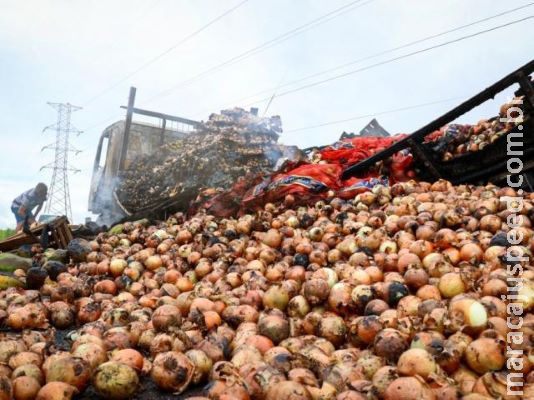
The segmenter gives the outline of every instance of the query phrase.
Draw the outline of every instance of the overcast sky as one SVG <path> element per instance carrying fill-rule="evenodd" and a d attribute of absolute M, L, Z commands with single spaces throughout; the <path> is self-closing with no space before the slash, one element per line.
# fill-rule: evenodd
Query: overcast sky
<path fill-rule="evenodd" d="M 364 0 L 357 6 L 345 8 L 342 14 L 242 61 L 184 85 L 180 83 L 231 58 L 350 3 L 350 0 L 250 0 L 200 33 L 92 102 L 88 101 L 217 16 L 238 4 L 243 0 L 0 0 L 0 128 L 1 142 L 0 173 L 0 227 L 15 225 L 9 206 L 13 198 L 39 181 L 50 182 L 50 170 L 39 171 L 41 166 L 53 160 L 53 152 L 40 149 L 54 140 L 54 132 L 42 132 L 43 127 L 55 123 L 56 113 L 46 102 L 68 102 L 85 108 L 73 114 L 72 123 L 85 132 L 72 143 L 83 152 L 70 160 L 82 172 L 70 176 L 71 199 L 75 222 L 82 222 L 87 213 L 87 199 L 96 144 L 104 127 L 124 116 L 119 107 L 126 104 L 129 85 L 137 86 L 136 106 L 194 119 L 206 119 L 210 113 L 232 105 L 250 107 L 253 101 L 266 98 L 264 94 L 239 102 L 235 101 L 265 90 L 268 96 L 288 90 L 534 14 L 534 6 L 407 48 L 340 69 L 293 85 L 285 85 L 295 80 L 431 35 L 530 3 L 526 1 L 458 0 Z M 331 143 L 344 131 L 359 131 L 371 117 L 311 129 L 297 129 L 428 102 L 460 97 L 456 100 L 402 112 L 378 115 L 379 122 L 391 133 L 411 132 L 530 60 L 534 54 L 534 19 L 305 89 L 274 98 L 267 113 L 281 115 L 285 132 L 281 138 L 282 143 L 306 146 Z M 463 118 L 462 122 L 473 122 L 496 113 L 498 104 L 486 104 Z M 262 114 L 268 102 L 264 100 L 255 104 Z M 499 105 L 509 92 L 495 100 Z M 166 95 L 154 96 L 174 86 Z"/>

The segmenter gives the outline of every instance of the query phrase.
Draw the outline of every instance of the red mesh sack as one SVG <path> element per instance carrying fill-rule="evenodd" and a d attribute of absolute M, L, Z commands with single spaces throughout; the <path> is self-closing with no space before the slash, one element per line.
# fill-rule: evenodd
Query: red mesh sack
<path fill-rule="evenodd" d="M 285 173 L 275 175 L 271 179 L 267 179 L 254 187 L 248 192 L 243 201 L 246 208 L 253 208 L 269 202 L 274 202 L 283 200 L 287 194 L 293 194 L 299 202 L 308 202 L 315 199 L 324 198 L 329 190 L 337 191 L 340 187 L 340 176 L 343 170 L 342 165 L 332 164 L 306 164 L 298 167 Z"/>

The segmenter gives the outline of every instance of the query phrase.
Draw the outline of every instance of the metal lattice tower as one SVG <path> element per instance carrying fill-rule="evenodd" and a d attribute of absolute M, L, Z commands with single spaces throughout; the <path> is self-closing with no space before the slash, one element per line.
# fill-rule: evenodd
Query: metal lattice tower
<path fill-rule="evenodd" d="M 57 111 L 57 123 L 44 128 L 43 132 L 53 128 L 56 132 L 56 138 L 55 142 L 46 146 L 41 150 L 52 149 L 56 152 L 54 161 L 42 167 L 41 170 L 47 168 L 53 170 L 51 181 L 48 192 L 48 199 L 45 209 L 45 213 L 53 215 L 65 215 L 72 222 L 72 214 L 68 178 L 68 172 L 79 172 L 79 170 L 70 166 L 67 155 L 71 152 L 80 153 L 69 144 L 70 134 L 74 133 L 78 134 L 82 133 L 71 125 L 71 116 L 72 112 L 80 110 L 81 107 L 74 106 L 68 103 L 47 103 Z"/>

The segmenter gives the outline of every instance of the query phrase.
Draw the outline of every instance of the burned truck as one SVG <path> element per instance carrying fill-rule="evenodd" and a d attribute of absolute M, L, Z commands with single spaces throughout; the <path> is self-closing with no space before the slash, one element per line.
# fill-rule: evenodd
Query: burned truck
<path fill-rule="evenodd" d="M 246 110 L 239 108 L 224 110 L 217 114 L 212 114 L 205 123 L 136 108 L 131 106 L 125 121 L 116 122 L 105 129 L 100 139 L 95 158 L 88 210 L 99 215 L 97 223 L 109 225 L 124 219 L 151 217 L 164 217 L 169 213 L 186 210 L 202 189 L 221 190 L 229 187 L 245 176 L 272 172 L 281 159 L 296 160 L 304 156 L 297 147 L 277 144 L 282 129 L 280 117 L 259 117 L 256 109 Z M 132 121 L 134 114 L 159 119 L 159 124 L 153 125 Z M 172 127 L 169 122 L 176 123 Z"/>
<path fill-rule="evenodd" d="M 125 120 L 118 121 L 105 128 L 99 140 L 93 167 L 93 171 L 89 196 L 88 211 L 98 215 L 97 223 L 108 225 L 128 215 L 121 204 L 116 195 L 116 188 L 121 179 L 121 175 L 140 157 L 156 154 L 160 148 L 166 144 L 185 137 L 195 131 L 199 122 L 175 116 L 139 109 L 133 108 L 128 112 Z M 145 117 L 145 121 L 133 121 L 134 115 Z M 152 121 L 148 122 L 149 117 Z"/>

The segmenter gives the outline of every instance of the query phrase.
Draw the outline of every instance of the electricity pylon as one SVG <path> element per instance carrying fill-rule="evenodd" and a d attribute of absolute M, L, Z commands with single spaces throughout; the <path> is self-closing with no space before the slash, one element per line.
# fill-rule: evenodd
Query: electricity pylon
<path fill-rule="evenodd" d="M 68 156 L 70 152 L 75 152 L 77 155 L 80 151 L 73 148 L 69 142 L 71 133 L 75 133 L 79 135 L 81 132 L 71 125 L 71 116 L 72 112 L 80 110 L 81 107 L 74 106 L 68 103 L 49 103 L 48 104 L 57 111 L 57 123 L 44 128 L 43 132 L 50 129 L 54 129 L 56 133 L 56 137 L 55 142 L 44 147 L 40 150 L 51 149 L 55 151 L 55 157 L 54 161 L 42 167 L 41 170 L 47 168 L 52 170 L 52 177 L 48 193 L 48 198 L 45 209 L 45 214 L 58 215 L 65 215 L 72 223 L 72 214 L 68 178 L 68 172 L 79 172 L 81 171 L 71 166 L 68 161 Z"/>

